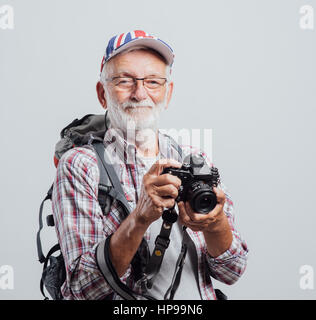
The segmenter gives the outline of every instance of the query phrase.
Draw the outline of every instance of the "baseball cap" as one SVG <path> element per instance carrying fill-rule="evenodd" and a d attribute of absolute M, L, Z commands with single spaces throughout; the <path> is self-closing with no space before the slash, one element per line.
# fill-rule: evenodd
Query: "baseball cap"
<path fill-rule="evenodd" d="M 105 63 L 119 53 L 125 50 L 134 46 L 143 46 L 148 47 L 156 51 L 164 57 L 168 65 L 172 66 L 174 58 L 174 54 L 172 48 L 165 42 L 158 38 L 154 36 L 149 34 L 142 30 L 136 30 L 120 34 L 113 37 L 109 40 L 106 50 L 102 60 L 100 74 L 102 71 Z"/>

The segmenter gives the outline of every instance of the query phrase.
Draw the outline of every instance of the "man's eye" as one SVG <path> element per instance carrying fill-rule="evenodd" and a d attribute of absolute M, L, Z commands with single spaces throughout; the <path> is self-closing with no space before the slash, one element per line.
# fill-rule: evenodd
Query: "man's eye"
<path fill-rule="evenodd" d="M 159 82 L 156 80 L 146 80 L 146 83 L 150 85 L 159 85 Z"/>
<path fill-rule="evenodd" d="M 134 82 L 130 79 L 120 79 L 117 83 L 117 85 L 128 85 Z"/>

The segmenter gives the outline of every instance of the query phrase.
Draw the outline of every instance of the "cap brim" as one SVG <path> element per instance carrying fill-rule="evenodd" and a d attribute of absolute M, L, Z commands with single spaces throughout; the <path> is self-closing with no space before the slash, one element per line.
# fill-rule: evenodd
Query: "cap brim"
<path fill-rule="evenodd" d="M 134 46 L 144 46 L 150 48 L 151 48 L 161 54 L 165 59 L 169 66 L 173 65 L 174 55 L 170 47 L 160 40 L 159 39 L 149 38 L 137 38 L 125 44 L 123 44 L 112 53 L 112 55 L 106 60 L 109 60 L 121 52 Z"/>

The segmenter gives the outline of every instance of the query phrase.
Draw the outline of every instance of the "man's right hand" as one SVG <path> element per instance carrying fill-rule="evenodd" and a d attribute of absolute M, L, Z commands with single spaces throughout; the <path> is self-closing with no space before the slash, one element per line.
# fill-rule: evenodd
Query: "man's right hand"
<path fill-rule="evenodd" d="M 146 231 L 150 224 L 161 216 L 165 207 L 169 208 L 173 206 L 178 195 L 178 189 L 182 183 L 179 178 L 169 174 L 161 174 L 164 168 L 171 167 L 181 168 L 181 164 L 174 160 L 163 159 L 156 162 L 143 177 L 143 183 L 140 196 L 135 208 L 131 213 L 121 224 L 112 237 L 110 243 L 110 256 L 113 264 L 119 277 L 123 276 L 127 269 L 141 242 Z"/>
<path fill-rule="evenodd" d="M 164 208 L 172 208 L 178 195 L 178 190 L 181 184 L 181 180 L 177 177 L 170 174 L 161 174 L 164 168 L 171 167 L 180 168 L 182 164 L 172 159 L 161 159 L 154 163 L 147 173 L 143 176 L 143 182 L 140 196 L 137 203 L 135 210 L 137 221 L 148 226 L 154 221 L 160 218 L 163 212 Z"/>

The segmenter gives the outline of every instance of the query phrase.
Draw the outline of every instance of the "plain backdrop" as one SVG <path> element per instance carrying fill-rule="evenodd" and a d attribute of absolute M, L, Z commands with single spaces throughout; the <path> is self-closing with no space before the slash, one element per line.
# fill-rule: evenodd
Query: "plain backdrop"
<path fill-rule="evenodd" d="M 38 207 L 55 176 L 53 153 L 61 129 L 72 120 L 88 113 L 102 113 L 95 91 L 101 60 L 108 41 L 113 35 L 136 29 L 142 29 L 159 37 L 171 45 L 176 55 L 173 71 L 174 95 L 168 111 L 162 116 L 161 127 L 167 129 L 213 129 L 213 161 L 218 167 L 235 203 L 236 225 L 249 246 L 248 268 L 242 278 L 231 287 L 215 282 L 231 299 L 316 299 L 316 288 L 304 291 L 300 287 L 300 266 L 309 265 L 316 271 L 315 165 L 316 67 L 316 30 L 300 29 L 300 8 L 305 5 L 316 7 L 315 0 L 197 0 L 193 1 L 147 0 L 122 1 L 114 0 L 0 0 L 0 6 L 8 4 L 14 8 L 14 30 L 0 30 L 0 140 L 1 144 L 0 171 L 0 265 L 11 265 L 14 270 L 14 290 L 0 290 L 0 299 L 40 299 L 39 282 L 42 267 L 37 260 L 35 238 L 38 225 Z M 55 242 L 54 229 L 45 228 L 43 239 L 45 251 Z M 52 209 L 47 205 L 46 214 Z"/>

